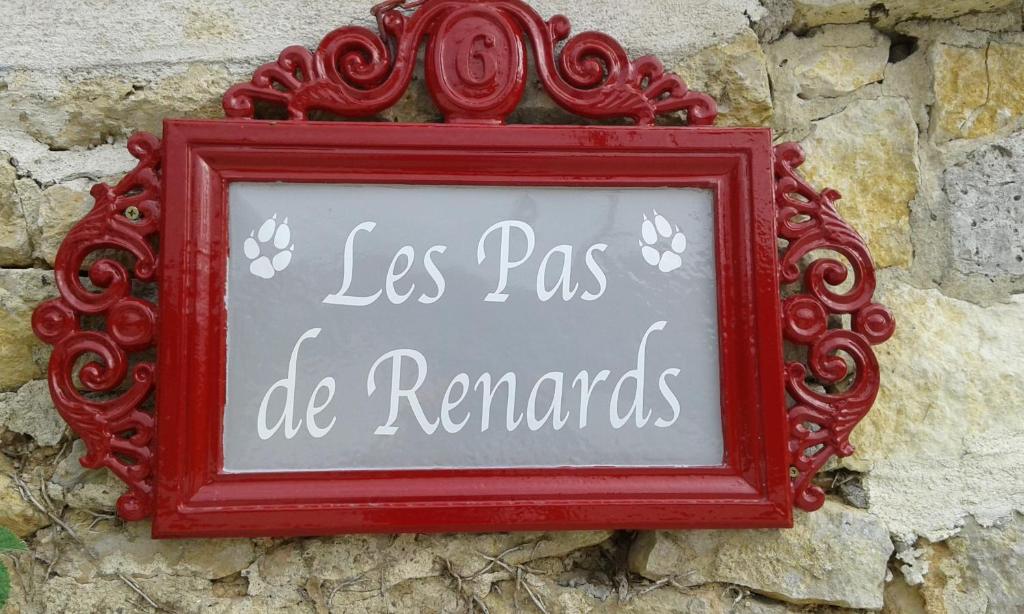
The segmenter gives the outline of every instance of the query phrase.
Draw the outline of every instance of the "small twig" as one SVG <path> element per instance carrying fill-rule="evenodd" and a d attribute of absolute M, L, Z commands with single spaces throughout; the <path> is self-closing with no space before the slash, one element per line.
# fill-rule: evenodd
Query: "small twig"
<path fill-rule="evenodd" d="M 360 574 L 360 575 L 342 582 L 337 586 L 333 588 L 328 597 L 326 603 L 328 608 L 331 608 L 333 604 L 333 600 L 338 592 L 342 590 L 355 585 L 365 579 L 365 574 Z"/>
<path fill-rule="evenodd" d="M 94 518 L 88 527 L 89 532 L 95 529 L 96 525 L 105 520 L 116 521 L 116 515 L 112 514 L 100 514 L 85 510 L 86 511 L 94 516 Z"/>
<path fill-rule="evenodd" d="M 16 485 L 22 498 L 46 516 L 55 524 L 65 531 L 68 535 L 94 563 L 98 564 L 100 558 L 81 538 L 78 533 L 37 499 L 20 476 L 15 473 L 9 473 L 8 475 Z M 171 613 L 175 611 L 159 604 L 146 594 L 136 582 L 121 573 L 116 573 L 116 577 L 158 611 Z"/>
<path fill-rule="evenodd" d="M 471 575 L 464 578 L 467 580 L 474 579 L 486 573 L 492 569 L 496 563 L 495 559 L 504 559 L 505 556 L 523 548 L 529 544 L 522 544 L 508 549 L 499 554 L 495 557 L 491 557 L 477 550 L 476 554 L 489 561 L 485 567 Z"/>
<path fill-rule="evenodd" d="M 670 584 L 673 578 L 669 577 L 666 577 L 638 591 L 629 598 L 632 599 L 638 598 L 650 592 L 658 589 Z"/>
<path fill-rule="evenodd" d="M 80 541 L 80 539 L 75 531 L 36 499 L 20 476 L 15 473 L 9 473 L 8 476 L 13 480 L 23 499 L 28 502 L 39 511 L 45 515 L 54 523 L 66 531 L 75 541 Z"/>
<path fill-rule="evenodd" d="M 59 463 L 64 457 L 64 454 L 70 444 L 70 438 L 66 437 L 62 437 L 62 444 L 56 455 L 52 458 L 50 464 L 55 465 Z M 65 436 L 67 433 L 67 428 L 65 428 Z"/>
<path fill-rule="evenodd" d="M 485 604 L 480 598 L 475 595 L 472 596 L 471 604 L 478 606 L 483 614 L 490 614 L 489 610 Z"/>
<path fill-rule="evenodd" d="M 49 509 L 56 509 L 56 506 L 50 498 L 47 492 L 42 476 L 39 476 L 39 492 L 43 499 L 43 501 Z"/>
<path fill-rule="evenodd" d="M 380 591 L 381 598 L 387 612 L 391 612 L 391 607 L 387 596 L 386 573 L 385 566 L 381 566 L 379 571 Z"/>
<path fill-rule="evenodd" d="M 734 585 L 729 586 L 723 591 L 722 596 L 729 598 L 731 592 L 735 592 L 736 595 L 733 599 L 733 608 L 740 603 L 748 596 L 749 592 L 745 589 Z"/>
<path fill-rule="evenodd" d="M 684 574 L 665 577 L 650 585 L 630 595 L 628 600 L 632 600 L 640 597 L 650 592 L 667 586 L 671 586 L 680 590 L 688 589 L 677 581 L 682 577 L 687 577 L 692 575 L 696 572 L 692 570 Z"/>
<path fill-rule="evenodd" d="M 533 591 L 527 582 L 523 580 L 522 575 L 523 568 L 519 567 L 517 569 L 517 583 L 521 584 L 526 591 L 528 595 L 539 610 L 544 614 L 548 614 L 543 602 Z"/>
<path fill-rule="evenodd" d="M 142 590 L 134 580 L 129 578 L 122 573 L 117 573 L 117 577 L 155 609 L 159 611 L 172 612 L 172 611 L 157 603 Z"/>

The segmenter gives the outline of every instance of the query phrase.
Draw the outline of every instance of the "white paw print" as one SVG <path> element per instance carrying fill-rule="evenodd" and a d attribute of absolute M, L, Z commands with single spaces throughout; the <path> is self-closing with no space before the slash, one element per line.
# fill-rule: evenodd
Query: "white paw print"
<path fill-rule="evenodd" d="M 253 275 L 265 279 L 271 279 L 277 273 L 286 269 L 291 262 L 295 246 L 291 242 L 291 234 L 287 218 L 279 225 L 276 214 L 271 218 L 265 221 L 258 230 L 252 231 L 244 243 L 243 250 L 246 258 L 250 260 L 250 271 Z"/>
<path fill-rule="evenodd" d="M 668 273 L 679 269 L 683 263 L 681 256 L 687 248 L 687 239 L 677 226 L 673 227 L 665 217 L 653 211 L 654 218 L 653 223 L 645 213 L 642 229 L 640 245 L 644 260 L 664 273 Z M 663 247 L 659 247 L 659 243 L 668 244 Z"/>

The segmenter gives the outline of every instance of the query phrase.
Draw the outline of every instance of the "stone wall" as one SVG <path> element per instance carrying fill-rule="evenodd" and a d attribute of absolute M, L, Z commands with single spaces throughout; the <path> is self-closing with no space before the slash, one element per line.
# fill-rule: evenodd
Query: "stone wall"
<path fill-rule="evenodd" d="M 853 436 L 858 454 L 827 467 L 828 503 L 817 514 L 798 513 L 791 531 L 599 532 L 548 534 L 358 536 L 316 539 L 153 542 L 146 523 L 125 525 L 111 516 L 121 485 L 108 474 L 80 469 L 83 447 L 55 415 L 43 380 L 47 353 L 28 330 L 32 307 L 55 292 L 51 269 L 62 235 L 90 208 L 89 185 L 115 179 L 132 166 L 124 141 L 135 130 L 159 131 L 161 117 L 218 117 L 220 93 L 291 43 L 311 46 L 338 24 L 369 23 L 370 0 L 301 0 L 288 4 L 266 0 L 107 1 L 7 0 L 0 9 L 0 440 L 0 522 L 26 538 L 32 552 L 8 559 L 15 583 L 10 612 L 565 612 L 780 612 L 1009 613 L 1024 611 L 1024 196 L 1024 38 L 1020 0 L 535 0 L 541 14 L 567 13 L 578 31 L 597 28 L 620 38 L 634 54 L 655 53 L 691 83 L 719 98 L 723 125 L 771 125 L 780 140 L 799 140 L 809 153 L 805 172 L 819 187 L 834 186 L 845 195 L 839 209 L 866 236 L 880 267 L 880 299 L 895 311 L 899 332 L 879 350 L 884 382 L 877 406 Z M 416 90 L 386 119 L 429 120 L 437 115 L 422 92 Z M 566 121 L 533 87 L 518 121 Z"/>

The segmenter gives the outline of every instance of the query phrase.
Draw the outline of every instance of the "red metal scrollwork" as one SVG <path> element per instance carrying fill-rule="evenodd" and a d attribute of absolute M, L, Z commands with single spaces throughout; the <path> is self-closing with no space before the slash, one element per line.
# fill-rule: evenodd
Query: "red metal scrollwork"
<path fill-rule="evenodd" d="M 426 71 L 430 92 L 448 122 L 501 123 L 516 108 L 526 86 L 526 37 L 531 42 L 541 83 L 555 102 L 574 114 L 600 120 L 630 118 L 639 125 L 653 125 L 656 116 L 686 110 L 689 125 L 713 125 L 717 112 L 716 102 L 705 94 L 689 91 L 681 78 L 665 70 L 660 60 L 647 55 L 631 62 L 622 46 L 608 35 L 589 31 L 569 39 L 570 23 L 563 15 L 546 21 L 521 0 L 391 0 L 373 7 L 379 26 L 379 35 L 363 27 L 343 27 L 328 34 L 314 53 L 299 45 L 284 49 L 277 61 L 258 68 L 250 82 L 237 85 L 226 92 L 222 103 L 229 118 L 253 118 L 256 100 L 284 106 L 292 120 L 306 120 L 311 111 L 324 111 L 348 118 L 369 117 L 395 105 L 410 85 L 416 63 L 417 51 L 424 37 L 429 37 Z M 554 48 L 567 39 L 558 58 Z M 417 10 L 409 17 L 401 11 Z"/>
<path fill-rule="evenodd" d="M 58 412 L 86 444 L 88 452 L 79 462 L 87 468 L 107 467 L 130 488 L 118 501 L 118 512 L 125 520 L 138 520 L 151 515 L 153 507 L 152 448 L 154 417 L 141 408 L 154 390 L 156 370 L 153 362 L 142 361 L 130 366 L 132 354 L 151 348 L 155 342 L 157 311 L 154 303 L 132 296 L 133 280 L 152 282 L 157 278 L 157 256 L 153 241 L 160 227 L 160 141 L 150 134 L 134 134 L 127 146 L 140 163 L 114 187 L 101 183 L 92 188 L 95 206 L 69 233 L 58 251 L 54 269 L 60 296 L 41 304 L 33 314 L 32 326 L 37 336 L 54 346 L 49 365 L 49 387 Z M 80 275 L 85 259 L 98 250 L 116 250 L 130 254 L 135 260 L 132 270 L 105 254 L 88 268 L 88 279 L 97 290 L 86 288 Z M 105 317 L 105 328 L 85 327 L 83 320 L 87 317 Z M 84 357 L 96 357 L 77 371 L 83 393 L 75 382 L 76 364 Z"/>
<path fill-rule="evenodd" d="M 801 292 L 783 301 L 783 332 L 786 339 L 807 349 L 806 365 L 800 362 L 787 362 L 785 376 L 786 389 L 795 404 L 789 410 L 792 486 L 795 505 L 809 512 L 821 508 L 826 494 L 811 482 L 814 476 L 832 456 L 849 456 L 855 451 L 849 442 L 850 433 L 869 411 L 876 398 L 880 383 L 879 366 L 871 347 L 889 339 L 895 330 L 894 318 L 884 306 L 872 302 L 876 284 L 873 262 L 864 241 L 838 214 L 833 203 L 842 197 L 834 190 L 816 191 L 794 171 L 804 162 L 804 154 L 796 143 L 780 144 L 775 151 L 776 195 L 779 235 L 788 242 L 780 262 L 782 284 L 803 283 Z M 831 318 L 849 314 L 851 329 L 831 325 Z M 851 270 L 854 277 L 850 288 L 836 288 L 847 282 Z M 849 266 L 833 256 L 839 253 Z"/>

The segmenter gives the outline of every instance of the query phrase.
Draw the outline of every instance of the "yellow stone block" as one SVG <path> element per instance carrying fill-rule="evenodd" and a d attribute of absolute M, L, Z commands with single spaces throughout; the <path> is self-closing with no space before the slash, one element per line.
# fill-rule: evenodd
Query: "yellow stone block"
<path fill-rule="evenodd" d="M 933 57 L 936 105 L 935 110 L 936 137 L 941 140 L 982 137 L 1014 125 L 1024 116 L 1024 46 L 992 43 L 983 48 L 970 48 L 942 45 L 936 47 Z"/>
<path fill-rule="evenodd" d="M 917 156 L 918 129 L 908 104 L 904 100 L 895 97 L 853 102 L 844 111 L 815 123 L 813 133 L 802 143 L 808 159 L 801 169 L 807 179 L 819 190 L 828 187 L 837 189 L 844 197 L 837 204 L 840 213 L 866 240 L 878 268 L 909 266 L 913 255 L 909 222 L 910 204 L 917 196 L 919 171 Z"/>

